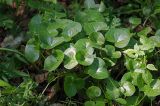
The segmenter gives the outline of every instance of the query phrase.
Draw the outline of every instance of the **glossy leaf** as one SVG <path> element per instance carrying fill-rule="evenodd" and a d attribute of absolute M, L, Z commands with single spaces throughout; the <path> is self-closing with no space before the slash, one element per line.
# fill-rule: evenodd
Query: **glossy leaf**
<path fill-rule="evenodd" d="M 87 73 L 91 76 L 96 79 L 104 79 L 109 77 L 109 73 L 107 69 L 105 67 L 105 62 L 100 58 L 95 58 L 93 63 L 89 66 L 87 68 Z"/>
<path fill-rule="evenodd" d="M 81 24 L 77 22 L 71 22 L 67 24 L 67 25 L 63 30 L 62 34 L 63 36 L 71 38 L 78 34 L 80 31 L 81 33 L 82 28 Z"/>
<path fill-rule="evenodd" d="M 131 35 L 129 30 L 125 28 L 113 28 L 115 29 L 110 29 L 105 35 L 105 37 L 107 41 L 115 43 L 115 46 L 119 48 L 122 48 L 127 46 L 130 40 Z"/>

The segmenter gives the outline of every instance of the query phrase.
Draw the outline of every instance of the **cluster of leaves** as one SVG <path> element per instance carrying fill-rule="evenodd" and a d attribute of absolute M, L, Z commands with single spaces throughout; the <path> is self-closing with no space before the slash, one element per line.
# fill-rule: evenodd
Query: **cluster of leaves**
<path fill-rule="evenodd" d="M 32 17 L 28 25 L 29 29 L 27 33 L 30 37 L 25 47 L 23 58 L 25 58 L 25 63 L 32 64 L 38 63 L 40 66 L 38 71 L 48 72 L 48 86 L 54 81 L 59 83 L 59 78 L 63 80 L 62 90 L 67 100 L 67 98 L 71 99 L 77 96 L 83 98 L 84 106 L 105 106 L 105 104 L 114 104 L 128 106 L 135 106 L 142 105 L 145 99 L 150 99 L 152 105 L 152 101 L 160 94 L 160 79 L 154 74 L 158 72 L 159 66 L 153 64 L 152 58 L 154 54 L 157 56 L 160 45 L 160 31 L 148 26 L 145 26 L 146 22 L 150 17 L 147 17 L 144 21 L 140 18 L 133 16 L 126 19 L 130 26 L 124 27 L 119 18 L 111 12 L 111 8 L 107 8 L 104 2 L 101 1 L 98 5 L 94 0 L 84 0 L 84 6 L 72 13 L 71 14 L 53 0 L 50 7 L 39 6 L 35 7 L 34 2 L 32 4 L 30 0 L 28 2 L 30 7 L 37 8 L 42 12 Z M 8 83 L 6 81 L 0 80 L 0 85 L 3 89 L 0 95 L 12 94 L 12 95 L 16 94 L 21 96 L 25 99 L 18 102 L 13 96 L 12 101 L 21 104 L 27 104 L 24 100 L 29 101 L 32 99 L 39 100 L 33 94 L 36 84 L 31 80 L 24 80 L 24 85 L 23 83 L 19 85 L 21 91 Z M 134 30 L 143 23 L 143 28 L 138 32 Z M 116 75 L 112 75 L 118 66 L 118 70 L 117 72 L 119 80 L 118 81 Z M 154 15 L 158 14 L 158 7 L 154 6 Z M 142 6 L 144 15 L 149 11 Z M 21 74 L 24 78 L 26 74 L 19 73 L 16 70 L 17 75 Z M 5 101 L 5 97 L 2 96 L 1 104 Z M 142 1 L 134 1 L 143 4 Z M 119 61 L 123 66 L 119 67 Z M 124 10 L 120 7 L 120 11 Z M 160 61 L 156 60 L 157 64 Z M 53 11 L 50 11 L 52 7 Z M 150 3 L 146 1 L 146 3 Z"/>

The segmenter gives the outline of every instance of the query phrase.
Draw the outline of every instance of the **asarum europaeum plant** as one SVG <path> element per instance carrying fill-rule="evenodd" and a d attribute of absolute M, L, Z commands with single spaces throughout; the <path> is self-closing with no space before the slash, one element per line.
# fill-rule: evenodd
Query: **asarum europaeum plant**
<path fill-rule="evenodd" d="M 105 106 L 105 104 L 110 104 L 115 103 L 126 106 L 136 106 L 140 105 L 143 99 L 147 97 L 152 100 L 157 96 L 160 95 L 160 79 L 153 76 L 152 73 L 158 70 L 153 64 L 148 63 L 148 58 L 149 54 L 153 52 L 156 48 L 160 47 L 160 31 L 158 30 L 154 35 L 148 36 L 152 30 L 150 27 L 146 27 L 139 32 L 133 32 L 133 29 L 141 23 L 141 19 L 136 17 L 131 17 L 128 22 L 130 23 L 131 27 L 126 28 L 120 25 L 120 19 L 115 17 L 108 13 L 106 15 L 107 9 L 106 11 L 105 6 L 102 1 L 100 5 L 90 5 L 86 3 L 86 8 L 82 11 L 77 12 L 72 18 L 68 18 L 64 15 L 58 13 L 51 17 L 46 16 L 46 14 L 38 14 L 34 16 L 31 20 L 29 24 L 29 30 L 28 34 L 32 36 L 27 43 L 25 50 L 25 55 L 28 60 L 33 63 L 37 61 L 43 60 L 44 65 L 42 69 L 51 73 L 57 73 L 62 70 L 68 74 L 64 74 L 64 91 L 66 95 L 70 98 L 83 91 L 81 90 L 85 90 L 84 96 L 86 101 L 84 104 L 86 106 Z M 111 74 L 114 69 L 119 62 L 118 60 L 122 60 L 122 62 L 125 67 L 124 69 L 119 68 L 119 72 L 123 71 L 124 73 L 120 80 L 113 78 Z M 90 82 L 88 81 L 88 77 L 92 81 Z"/>

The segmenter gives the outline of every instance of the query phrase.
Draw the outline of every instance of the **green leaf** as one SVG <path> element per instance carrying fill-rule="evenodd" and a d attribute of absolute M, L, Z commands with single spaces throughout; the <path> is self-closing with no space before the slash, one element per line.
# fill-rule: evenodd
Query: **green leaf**
<path fill-rule="evenodd" d="M 99 87 L 95 86 L 92 86 L 88 88 L 86 92 L 86 93 L 89 98 L 93 98 L 98 97 L 101 95 L 101 89 Z"/>
<path fill-rule="evenodd" d="M 151 39 L 154 44 L 156 47 L 160 47 L 160 41 L 159 43 L 160 39 L 160 36 L 152 36 L 148 39 Z"/>
<path fill-rule="evenodd" d="M 150 85 L 145 85 L 143 89 L 142 90 L 144 91 L 145 95 L 149 96 L 150 97 L 154 97 L 160 95 L 160 80 L 158 79 L 156 79 L 152 81 Z"/>
<path fill-rule="evenodd" d="M 77 14 L 75 18 L 75 19 L 77 22 L 81 22 L 82 24 L 90 22 L 104 22 L 105 20 L 102 14 L 98 11 L 94 9 L 87 9 L 82 12 L 82 11 L 77 12 Z"/>
<path fill-rule="evenodd" d="M 86 51 L 86 53 L 91 55 L 92 53 L 93 55 L 94 49 L 92 47 L 89 39 L 80 39 L 75 43 L 74 47 L 75 47 L 77 51 Z"/>
<path fill-rule="evenodd" d="M 152 74 L 148 71 L 150 70 L 146 70 L 145 73 L 142 74 L 142 77 L 146 84 L 150 84 L 152 81 Z"/>
<path fill-rule="evenodd" d="M 151 27 L 147 27 L 145 28 L 139 32 L 138 31 L 138 36 L 146 36 L 152 31 Z"/>
<path fill-rule="evenodd" d="M 30 62 L 34 62 L 38 60 L 40 52 L 39 47 L 39 43 L 34 40 L 36 39 L 30 39 L 27 43 L 26 47 L 25 48 L 25 56 Z"/>
<path fill-rule="evenodd" d="M 74 83 L 76 87 L 77 90 L 79 90 L 83 88 L 85 84 L 84 80 L 82 78 L 78 78 L 78 76 L 74 81 Z"/>
<path fill-rule="evenodd" d="M 104 49 L 108 56 L 112 56 L 113 52 L 115 52 L 115 47 L 112 45 L 105 45 L 105 48 Z"/>
<path fill-rule="evenodd" d="M 124 82 L 121 88 L 120 89 L 122 93 L 126 96 L 132 96 L 135 92 L 136 88 L 135 90 L 134 84 L 133 86 L 130 82 Z"/>
<path fill-rule="evenodd" d="M 121 104 L 123 104 L 123 105 L 127 103 L 128 102 L 124 99 L 122 98 L 119 98 L 115 99 L 115 101 Z"/>
<path fill-rule="evenodd" d="M 112 53 L 112 58 L 120 58 L 121 56 L 121 52 L 120 51 L 116 51 Z"/>
<path fill-rule="evenodd" d="M 80 78 L 73 74 L 70 74 L 66 75 L 66 76 L 64 80 L 64 90 L 67 96 L 70 97 L 75 96 L 78 90 L 79 90 L 84 87 L 84 80 Z"/>
<path fill-rule="evenodd" d="M 158 71 L 157 70 L 153 64 L 147 64 L 147 69 L 154 71 Z"/>
<path fill-rule="evenodd" d="M 129 30 L 125 28 L 112 28 L 114 29 L 110 29 L 105 35 L 105 37 L 107 41 L 115 43 L 115 46 L 119 48 L 122 48 L 127 46 L 130 40 L 131 35 Z"/>
<path fill-rule="evenodd" d="M 84 23 L 84 30 L 86 31 L 87 35 L 90 35 L 91 33 L 103 30 L 108 30 L 108 27 L 106 23 L 104 22 L 91 22 L 87 23 Z"/>
<path fill-rule="evenodd" d="M 0 80 L 0 87 L 10 87 L 12 86 L 8 83 L 2 80 Z"/>
<path fill-rule="evenodd" d="M 80 50 L 82 51 L 78 51 L 76 54 L 76 60 L 77 60 L 79 64 L 86 66 L 88 66 L 92 64 L 94 60 L 94 55 L 91 54 L 91 55 L 86 52 L 86 50 Z"/>
<path fill-rule="evenodd" d="M 152 12 L 151 7 L 147 6 L 144 6 L 142 10 L 143 10 L 143 14 L 146 16 L 149 16 L 151 13 Z"/>
<path fill-rule="evenodd" d="M 105 39 L 103 35 L 101 34 L 103 33 L 98 32 L 94 32 L 89 35 L 89 39 L 94 43 L 98 44 L 99 45 L 103 45 L 105 41 Z"/>
<path fill-rule="evenodd" d="M 66 49 L 64 52 L 65 56 L 64 63 L 64 67 L 67 69 L 71 69 L 75 67 L 78 63 L 75 56 L 76 56 L 76 50 L 71 44 L 70 48 Z"/>
<path fill-rule="evenodd" d="M 84 105 L 85 106 L 95 106 L 95 102 L 93 101 L 86 101 Z"/>
<path fill-rule="evenodd" d="M 138 102 L 140 100 L 139 96 L 130 96 L 126 98 L 127 104 L 124 106 L 136 106 L 137 104 L 137 100 Z"/>
<path fill-rule="evenodd" d="M 118 82 L 110 78 L 108 78 L 106 82 L 107 85 L 106 86 L 105 97 L 109 99 L 110 100 L 112 100 L 120 97 L 120 92 L 121 94 L 119 87 L 118 89 L 119 85 Z"/>
<path fill-rule="evenodd" d="M 130 17 L 129 20 L 130 23 L 136 26 L 140 24 L 141 24 L 141 19 L 136 17 Z"/>
<path fill-rule="evenodd" d="M 64 90 L 67 96 L 70 97 L 75 96 L 77 92 L 76 86 L 75 85 L 73 81 L 74 81 L 74 77 L 70 75 L 71 76 L 66 76 L 64 82 Z"/>
<path fill-rule="evenodd" d="M 56 70 L 61 63 L 62 63 L 64 56 L 63 52 L 60 50 L 54 50 L 56 51 L 52 54 L 54 55 L 51 55 L 46 58 L 44 62 L 44 69 L 48 71 L 52 71 Z"/>
<path fill-rule="evenodd" d="M 109 73 L 107 69 L 105 67 L 105 62 L 100 58 L 95 58 L 93 63 L 89 66 L 88 66 L 86 70 L 87 70 L 87 73 L 91 76 L 96 79 L 104 79 L 109 77 Z"/>
<path fill-rule="evenodd" d="M 82 28 L 81 24 L 77 22 L 71 22 L 67 24 L 67 25 L 63 30 L 62 34 L 64 37 L 68 37 L 71 38 L 78 34 L 80 31 L 81 33 Z"/>
<path fill-rule="evenodd" d="M 103 101 L 96 101 L 95 104 L 95 106 L 105 106 L 105 102 Z"/>
<path fill-rule="evenodd" d="M 40 46 L 45 49 L 50 49 L 56 46 L 61 44 L 61 43 L 65 41 L 64 37 L 56 37 L 58 33 L 56 29 L 52 28 L 54 29 L 50 28 L 48 28 L 46 24 L 42 24 L 39 29 L 38 35 L 40 42 Z"/>
<path fill-rule="evenodd" d="M 29 24 L 29 28 L 31 32 L 35 33 L 39 31 L 39 27 L 42 22 L 41 16 L 39 15 L 35 15 L 31 20 Z"/>

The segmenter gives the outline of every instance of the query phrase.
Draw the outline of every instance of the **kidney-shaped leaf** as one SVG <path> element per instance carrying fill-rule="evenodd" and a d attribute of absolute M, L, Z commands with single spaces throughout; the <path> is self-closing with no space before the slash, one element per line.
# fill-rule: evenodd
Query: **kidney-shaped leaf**
<path fill-rule="evenodd" d="M 87 53 L 89 54 L 93 54 L 94 50 L 92 47 L 89 39 L 81 39 L 77 41 L 74 46 L 75 47 L 77 51 L 86 50 Z"/>
<path fill-rule="evenodd" d="M 105 66 L 105 62 L 100 58 L 95 58 L 93 63 L 89 66 L 87 67 L 87 71 L 89 75 L 96 79 L 104 79 L 108 77 L 109 77 L 109 73 L 108 70 L 103 66 Z"/>
<path fill-rule="evenodd" d="M 44 69 L 48 71 L 52 71 L 56 70 L 63 60 L 64 56 L 63 52 L 60 50 L 55 50 L 54 54 L 47 57 L 44 62 Z"/>
<path fill-rule="evenodd" d="M 25 57 L 31 62 L 36 62 L 34 61 L 38 60 L 40 51 L 39 48 L 39 43 L 34 40 L 36 39 L 30 39 L 27 43 L 26 47 L 25 48 Z"/>
<path fill-rule="evenodd" d="M 62 35 L 65 35 L 63 36 L 67 37 L 71 38 L 76 35 L 80 32 L 81 32 L 82 28 L 81 24 L 77 22 L 72 22 L 68 23 L 66 27 L 64 29 L 62 33 Z"/>
<path fill-rule="evenodd" d="M 115 43 L 115 46 L 119 48 L 122 48 L 127 46 L 130 40 L 131 34 L 129 30 L 130 29 L 122 28 L 112 28 L 114 29 L 110 29 L 105 35 L 105 37 L 107 41 Z"/>

